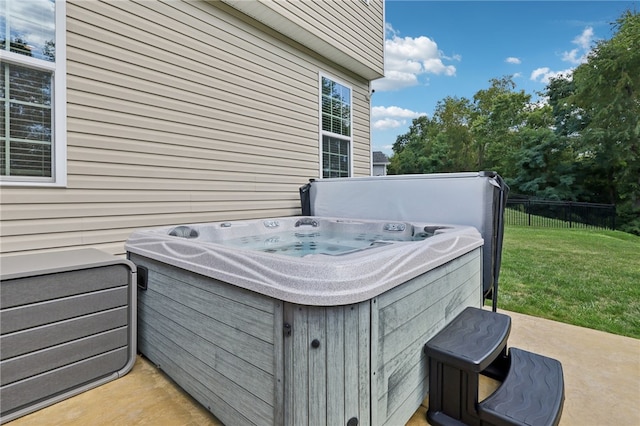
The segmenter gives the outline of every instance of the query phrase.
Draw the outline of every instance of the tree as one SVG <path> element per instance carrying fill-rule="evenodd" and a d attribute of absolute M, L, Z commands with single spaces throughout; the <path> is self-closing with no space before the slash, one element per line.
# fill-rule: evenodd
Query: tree
<path fill-rule="evenodd" d="M 640 234 L 640 14 L 628 10 L 614 24 L 615 33 L 611 39 L 598 42 L 584 63 L 571 74 L 552 79 L 546 89 L 548 104 L 532 104 L 530 95 L 518 90 L 511 76 L 492 79 L 489 87 L 478 91 L 471 102 L 465 99 L 448 97 L 439 102 L 432 118 L 422 117 L 414 121 L 408 133 L 398 137 L 391 160 L 390 173 L 420 173 L 474 170 L 494 170 L 500 173 L 511 186 L 512 191 L 548 198 L 616 204 L 619 229 Z"/>
<path fill-rule="evenodd" d="M 583 157 L 595 173 L 600 173 L 606 180 L 606 202 L 616 203 L 618 215 L 623 229 L 640 233 L 640 13 L 626 11 L 614 24 L 616 32 L 611 39 L 598 42 L 586 62 L 578 67 L 573 74 L 573 93 L 562 99 L 575 107 L 577 112 L 585 119 L 584 126 L 580 131 Z"/>
<path fill-rule="evenodd" d="M 394 155 L 391 157 L 388 169 L 388 174 L 434 173 L 439 172 L 450 172 L 466 170 L 475 170 L 477 161 L 472 146 L 473 139 L 471 135 L 470 123 L 472 110 L 471 102 L 465 98 L 448 97 L 443 100 L 439 101 L 434 112 L 433 118 L 422 116 L 414 119 L 408 132 L 397 137 L 396 142 L 393 146 Z"/>
<path fill-rule="evenodd" d="M 547 199 L 560 200 L 576 200 L 578 193 L 573 158 L 573 153 L 568 142 L 568 138 L 557 134 L 549 127 L 527 127 L 520 130 L 516 137 L 521 147 L 514 155 L 513 159 L 517 171 L 508 179 L 510 186 L 520 194 L 525 194 Z"/>
<path fill-rule="evenodd" d="M 405 174 L 428 173 L 425 169 L 426 159 L 426 146 L 431 134 L 435 131 L 434 127 L 435 123 L 426 116 L 421 116 L 413 120 L 408 132 L 405 134 L 398 136 L 393 146 L 394 155 L 390 159 L 390 163 L 388 169 L 388 174 Z"/>
<path fill-rule="evenodd" d="M 505 76 L 499 79 L 491 79 L 489 88 L 478 91 L 474 96 L 474 106 L 473 131 L 478 158 L 477 168 L 481 170 L 498 170 L 503 174 L 508 174 L 513 168 L 509 159 L 518 148 L 514 143 L 512 136 L 515 131 L 522 126 L 525 120 L 524 116 L 531 101 L 531 96 L 522 91 L 514 91 L 516 86 L 511 76 Z"/>
<path fill-rule="evenodd" d="M 467 98 L 447 97 L 438 103 L 435 110 L 433 119 L 437 123 L 438 135 L 431 142 L 431 152 L 434 158 L 442 157 L 446 160 L 437 171 L 447 172 L 477 170 L 477 159 L 473 146 L 473 137 L 471 132 L 472 104 Z"/>

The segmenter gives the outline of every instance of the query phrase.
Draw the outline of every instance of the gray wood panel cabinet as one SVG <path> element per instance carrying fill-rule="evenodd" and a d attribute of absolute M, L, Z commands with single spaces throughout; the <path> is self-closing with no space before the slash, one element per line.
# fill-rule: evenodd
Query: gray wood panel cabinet
<path fill-rule="evenodd" d="M 6 422 L 124 375 L 134 366 L 136 351 L 136 270 L 134 263 L 94 249 L 82 249 L 62 252 L 8 256 L 0 258 L 0 393 L 1 405 L 0 422 Z"/>

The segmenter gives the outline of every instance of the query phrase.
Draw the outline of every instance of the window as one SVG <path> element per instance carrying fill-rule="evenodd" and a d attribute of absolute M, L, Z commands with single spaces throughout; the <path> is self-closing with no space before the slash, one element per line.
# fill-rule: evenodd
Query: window
<path fill-rule="evenodd" d="M 351 88 L 327 77 L 321 75 L 321 144 L 322 160 L 321 169 L 323 178 L 336 177 L 347 177 L 351 176 L 352 139 Z"/>
<path fill-rule="evenodd" d="M 66 134 L 65 5 L 64 1 L 46 0 L 10 1 L 0 1 L 0 179 L 2 184 L 21 185 L 51 185 L 62 186 L 66 184 Z"/>

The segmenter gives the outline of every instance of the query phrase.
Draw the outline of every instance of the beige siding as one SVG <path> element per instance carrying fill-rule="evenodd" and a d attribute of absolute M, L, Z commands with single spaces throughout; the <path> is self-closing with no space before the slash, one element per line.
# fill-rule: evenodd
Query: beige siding
<path fill-rule="evenodd" d="M 247 1 L 243 0 L 222 0 L 225 2 L 284 34 L 300 43 L 351 70 L 370 79 L 383 77 L 384 61 L 383 51 L 384 41 L 384 0 L 351 0 L 329 1 L 293 0 L 272 1 L 268 0 Z"/>
<path fill-rule="evenodd" d="M 354 175 L 369 175 L 370 161 L 368 81 L 218 2 L 68 0 L 67 23 L 68 188 L 1 187 L 2 253 L 42 251 L 88 245 L 121 255 L 124 241 L 133 229 L 180 223 L 294 215 L 300 213 L 298 188 L 319 173 L 318 74 L 322 72 L 352 85 L 354 109 Z"/>

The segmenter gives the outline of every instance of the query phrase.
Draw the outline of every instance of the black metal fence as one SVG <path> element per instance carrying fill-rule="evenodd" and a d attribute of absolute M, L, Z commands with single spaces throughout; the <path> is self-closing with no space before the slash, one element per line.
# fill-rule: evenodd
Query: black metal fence
<path fill-rule="evenodd" d="M 554 201 L 509 195 L 504 215 L 505 223 L 509 225 L 535 226 L 540 227 L 597 229 L 615 229 L 615 205 L 564 201 Z"/>

